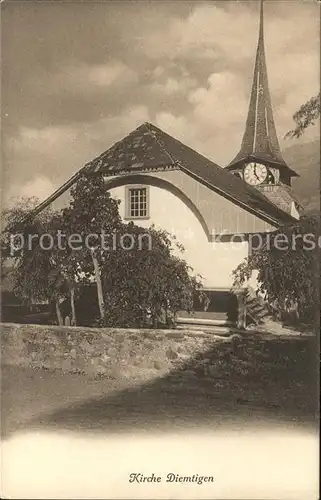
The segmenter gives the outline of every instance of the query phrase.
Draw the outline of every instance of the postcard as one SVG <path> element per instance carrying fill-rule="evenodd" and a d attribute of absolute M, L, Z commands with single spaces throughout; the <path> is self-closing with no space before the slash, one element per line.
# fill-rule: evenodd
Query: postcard
<path fill-rule="evenodd" d="M 317 500 L 319 479 L 319 420 L 320 221 L 320 2 L 313 0 L 122 0 L 86 1 L 4 0 L 1 4 L 2 46 L 1 84 L 2 88 L 1 367 L 1 497 L 7 499 L 132 499 Z"/>

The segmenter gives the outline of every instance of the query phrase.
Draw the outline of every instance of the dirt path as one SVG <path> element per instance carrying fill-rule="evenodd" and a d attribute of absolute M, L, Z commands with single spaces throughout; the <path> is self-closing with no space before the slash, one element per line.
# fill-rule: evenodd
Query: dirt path
<path fill-rule="evenodd" d="M 26 425 L 36 417 L 49 414 L 54 412 L 94 398 L 98 398 L 104 395 L 108 396 L 119 390 L 125 389 L 127 383 L 108 379 L 94 380 L 82 375 L 54 372 L 4 365 L 1 370 L 1 407 L 2 423 L 1 432 L 5 436 Z"/>
<path fill-rule="evenodd" d="M 230 383 L 218 379 L 214 385 L 212 381 L 199 381 L 194 377 L 188 383 L 175 374 L 143 384 L 136 381 L 118 381 L 107 379 L 93 380 L 83 375 L 66 374 L 8 366 L 3 366 L 2 371 L 2 434 L 5 439 L 14 433 L 34 429 L 68 430 L 78 432 L 112 433 L 121 431 L 132 432 L 133 425 L 137 431 L 160 429 L 169 429 L 194 428 L 198 425 L 214 428 L 225 426 L 238 428 L 246 426 L 269 425 L 310 427 L 313 423 L 313 416 L 304 403 L 302 392 L 295 386 L 293 395 L 290 390 L 294 385 L 282 389 L 291 393 L 287 402 L 289 408 L 284 407 L 284 396 L 280 399 L 281 380 L 278 385 L 271 383 L 270 387 L 263 386 L 260 393 L 257 386 L 247 383 L 246 392 L 231 379 Z"/>
<path fill-rule="evenodd" d="M 291 500 L 316 500 L 318 480 L 317 454 L 318 439 L 306 416 L 285 416 L 284 411 L 261 404 L 255 405 L 229 398 L 225 388 L 220 395 L 213 388 L 179 384 L 172 378 L 162 379 L 140 386 L 124 387 L 108 380 L 90 380 L 84 376 L 44 372 L 3 366 L 2 375 L 2 424 L 5 438 L 2 444 L 2 473 L 1 498 L 51 499 L 82 498 L 128 499 L 132 498 L 213 499 L 256 499 L 263 498 Z M 183 476 L 213 476 L 214 483 L 166 483 L 167 473 Z M 130 484 L 129 479 L 131 473 L 161 476 L 161 483 Z"/>

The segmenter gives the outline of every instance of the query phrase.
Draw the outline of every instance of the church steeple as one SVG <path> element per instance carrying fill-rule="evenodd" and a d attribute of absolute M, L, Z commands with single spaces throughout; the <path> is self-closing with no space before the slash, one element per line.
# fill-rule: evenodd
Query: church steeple
<path fill-rule="evenodd" d="M 268 164 L 279 169 L 289 181 L 291 177 L 298 175 L 287 165 L 282 157 L 274 121 L 270 94 L 269 89 L 265 54 L 264 37 L 263 0 L 260 0 L 260 11 L 259 34 L 252 87 L 246 124 L 240 151 L 226 168 L 233 171 L 248 162 L 256 162 Z"/>

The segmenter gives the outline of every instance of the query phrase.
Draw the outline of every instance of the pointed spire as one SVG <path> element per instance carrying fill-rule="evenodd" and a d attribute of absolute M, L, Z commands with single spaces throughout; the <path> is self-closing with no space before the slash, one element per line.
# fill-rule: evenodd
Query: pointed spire
<path fill-rule="evenodd" d="M 273 114 L 268 82 L 264 42 L 264 23 L 263 0 L 260 0 L 260 11 L 259 34 L 252 87 L 248 113 L 245 130 L 240 151 L 227 168 L 231 168 L 240 162 L 248 159 L 266 161 L 286 168 L 291 172 L 291 175 L 297 175 L 285 163 L 282 157 L 276 131 Z"/>

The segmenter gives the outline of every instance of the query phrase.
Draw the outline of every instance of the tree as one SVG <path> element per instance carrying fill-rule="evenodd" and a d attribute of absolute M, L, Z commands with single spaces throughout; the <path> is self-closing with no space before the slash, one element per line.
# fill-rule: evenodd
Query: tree
<path fill-rule="evenodd" d="M 10 266 L 10 272 L 14 277 L 13 282 L 18 286 L 19 279 L 21 279 L 20 284 L 21 291 L 23 289 L 25 280 L 28 279 L 27 272 L 38 272 L 40 276 L 42 268 L 45 267 L 45 263 L 36 250 L 36 246 L 34 240 L 30 240 L 30 246 L 28 243 L 29 239 L 29 235 L 38 234 L 42 229 L 48 219 L 48 211 L 43 212 L 40 217 L 35 218 L 33 221 L 22 227 L 19 226 L 19 222 L 37 205 L 38 201 L 35 197 L 30 198 L 23 198 L 17 201 L 11 208 L 7 209 L 3 212 L 3 226 L 1 236 L 1 251 L 2 271 L 7 262 Z M 43 292 L 45 288 L 39 279 L 39 287 L 33 287 L 32 275 L 30 277 L 30 285 L 28 294 L 22 293 L 23 299 L 32 300 L 33 296 L 43 298 Z M 20 233 L 12 234 L 10 230 L 14 228 L 19 228 Z M 26 277 L 21 274 L 22 268 L 26 273 Z M 33 258 L 30 257 L 33 253 Z"/>
<path fill-rule="evenodd" d="M 104 325 L 106 312 L 101 272 L 102 261 L 104 260 L 104 251 L 102 238 L 104 234 L 107 235 L 113 234 L 121 225 L 121 221 L 118 209 L 119 202 L 111 197 L 110 193 L 106 189 L 102 176 L 83 176 L 77 182 L 71 190 L 71 201 L 68 207 L 62 211 L 62 216 L 61 227 L 66 236 L 77 235 L 82 239 L 81 248 L 75 252 L 73 269 L 78 275 L 79 281 L 85 282 L 91 279 L 94 274 L 97 291 L 97 295 L 100 314 L 100 321 Z"/>
<path fill-rule="evenodd" d="M 266 240 L 262 247 L 254 251 L 251 256 L 241 263 L 234 272 L 234 286 L 241 286 L 252 276 L 253 270 L 258 272 L 259 291 L 263 294 L 270 306 L 282 313 L 292 307 L 296 307 L 301 321 L 314 324 L 319 313 L 319 293 L 320 273 L 319 269 L 320 255 L 319 239 L 320 235 L 319 217 L 305 217 L 297 222 L 280 228 L 272 234 L 266 234 Z"/>
<path fill-rule="evenodd" d="M 138 327 L 151 326 L 156 327 L 160 324 L 169 325 L 173 323 L 175 315 L 179 310 L 192 310 L 195 293 L 201 293 L 201 278 L 193 275 L 192 270 L 179 255 L 183 250 L 182 246 L 168 232 L 153 228 L 145 229 L 130 223 L 122 225 L 118 234 L 115 249 L 105 254 L 105 259 L 102 265 L 102 276 L 106 302 L 110 306 L 106 314 L 106 322 L 109 326 L 128 327 Z"/>
<path fill-rule="evenodd" d="M 54 301 L 56 305 L 57 323 L 64 324 L 59 304 L 62 299 L 71 299 L 72 324 L 76 324 L 75 305 L 75 286 L 73 256 L 68 250 L 60 250 L 57 244 L 57 228 L 61 226 L 61 213 L 52 211 L 49 207 L 32 219 L 26 221 L 26 215 L 30 214 L 39 201 L 35 198 L 19 200 L 15 206 L 5 212 L 6 224 L 5 229 L 2 233 L 2 264 L 9 260 L 11 265 L 10 275 L 12 279 L 14 294 L 30 305 L 36 302 Z M 12 228 L 20 229 L 20 233 L 10 234 Z M 20 225 L 20 220 L 25 220 L 24 225 Z"/>
<path fill-rule="evenodd" d="M 57 316 L 59 319 L 59 300 L 62 298 L 68 299 L 70 303 L 71 319 L 71 325 L 75 327 L 77 323 L 76 312 L 76 305 L 77 277 L 77 273 L 79 266 L 78 261 L 75 254 L 72 249 L 65 243 L 62 247 L 60 243 L 58 233 L 65 226 L 65 221 L 62 212 L 56 212 L 51 219 L 50 224 L 50 232 L 53 244 L 50 255 L 51 270 L 49 276 L 49 285 L 53 291 L 53 295 L 56 295 L 56 306 Z"/>
<path fill-rule="evenodd" d="M 320 92 L 317 96 L 313 97 L 299 108 L 299 110 L 293 115 L 293 119 L 296 125 L 294 129 L 288 132 L 285 137 L 298 138 L 303 135 L 303 134 L 308 127 L 315 124 L 315 121 L 320 118 Z"/>

